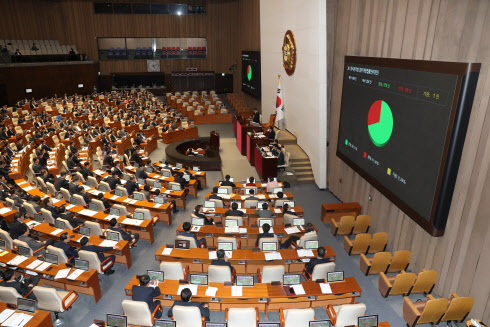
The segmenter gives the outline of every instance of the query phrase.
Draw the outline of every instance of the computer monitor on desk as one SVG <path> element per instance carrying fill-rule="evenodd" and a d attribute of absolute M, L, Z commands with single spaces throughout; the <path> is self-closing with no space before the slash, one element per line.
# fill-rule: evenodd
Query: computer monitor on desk
<path fill-rule="evenodd" d="M 52 263 L 50 264 L 58 265 L 58 256 L 54 254 L 48 253 L 46 253 L 45 256 L 45 262 Z"/>
<path fill-rule="evenodd" d="M 293 218 L 292 221 L 292 225 L 295 226 L 304 226 L 305 224 L 305 219 L 303 218 Z"/>
<path fill-rule="evenodd" d="M 137 220 L 144 220 L 144 212 L 133 212 L 133 218 Z"/>
<path fill-rule="evenodd" d="M 153 187 L 158 189 L 162 188 L 162 183 L 158 181 L 154 181 L 153 183 Z"/>
<path fill-rule="evenodd" d="M 139 193 L 136 193 L 136 191 L 133 195 L 133 199 L 139 201 L 143 201 L 143 194 Z"/>
<path fill-rule="evenodd" d="M 190 241 L 188 240 L 175 240 L 175 248 L 178 249 L 190 249 Z"/>
<path fill-rule="evenodd" d="M 227 188 L 222 187 L 218 188 L 218 194 L 228 194 L 229 189 Z"/>
<path fill-rule="evenodd" d="M 265 323 L 260 323 L 259 322 L 258 327 L 281 327 L 280 324 L 281 323 L 272 323 L 269 322 Z"/>
<path fill-rule="evenodd" d="M 260 218 L 259 220 L 258 218 L 258 223 L 259 227 L 261 227 L 265 224 L 269 224 L 269 226 L 273 226 L 273 219 Z"/>
<path fill-rule="evenodd" d="M 115 191 L 114 190 L 116 196 L 120 197 L 124 196 L 123 194 L 123 190 L 116 188 Z"/>
<path fill-rule="evenodd" d="M 75 259 L 75 263 L 74 265 L 75 269 L 80 269 L 85 271 L 89 271 L 89 261 L 76 258 Z"/>
<path fill-rule="evenodd" d="M 190 282 L 191 284 L 202 285 L 208 285 L 208 275 L 206 274 L 190 274 Z"/>
<path fill-rule="evenodd" d="M 112 314 L 107 314 L 107 327 L 127 327 L 127 317 L 122 315 Z"/>
<path fill-rule="evenodd" d="M 89 210 L 96 211 L 98 211 L 98 205 L 95 203 L 89 203 Z"/>
<path fill-rule="evenodd" d="M 119 233 L 117 232 L 106 231 L 106 234 L 107 240 L 116 241 L 114 242 L 119 242 Z"/>
<path fill-rule="evenodd" d="M 231 242 L 218 242 L 217 245 L 217 249 L 220 250 L 220 249 L 226 251 L 233 251 L 233 243 Z"/>
<path fill-rule="evenodd" d="M 205 322 L 205 327 L 228 327 L 227 322 Z"/>
<path fill-rule="evenodd" d="M 33 218 L 34 218 L 35 221 L 39 223 L 42 223 L 44 219 L 43 218 L 43 214 L 41 213 L 35 213 Z"/>
<path fill-rule="evenodd" d="M 35 313 L 36 301 L 31 299 L 21 298 L 17 298 L 17 309 L 21 311 L 32 313 Z"/>
<path fill-rule="evenodd" d="M 172 176 L 172 175 L 171 171 L 167 170 L 162 170 L 161 174 L 163 175 L 161 176 L 168 178 Z"/>
<path fill-rule="evenodd" d="M 178 169 L 182 169 L 183 167 L 182 163 L 176 163 L 176 168 Z"/>
<path fill-rule="evenodd" d="M 317 321 L 310 321 L 309 323 L 309 327 L 332 327 L 331 321 L 329 320 L 319 320 Z"/>
<path fill-rule="evenodd" d="M 158 319 L 154 321 L 154 327 L 176 327 L 176 321 L 166 320 L 158 320 Z"/>
<path fill-rule="evenodd" d="M 117 208 L 110 208 L 110 215 L 119 216 L 120 214 L 120 210 Z"/>
<path fill-rule="evenodd" d="M 182 189 L 180 185 L 176 184 L 171 184 L 171 190 L 174 191 L 181 191 Z"/>
<path fill-rule="evenodd" d="M 276 251 L 278 250 L 277 242 L 262 242 L 262 248 L 261 250 L 265 252 Z"/>
<path fill-rule="evenodd" d="M 238 227 L 238 220 L 236 219 L 231 219 L 227 218 L 226 220 L 225 218 L 225 227 Z"/>
<path fill-rule="evenodd" d="M 283 204 L 287 204 L 289 207 L 290 208 L 294 208 L 295 206 L 295 202 L 293 201 L 284 201 Z"/>
<path fill-rule="evenodd" d="M 284 275 L 283 276 L 283 285 L 296 285 L 301 283 L 301 275 L 299 274 L 286 274 Z"/>
<path fill-rule="evenodd" d="M 279 187 L 275 187 L 273 190 L 273 193 L 276 194 L 280 192 L 283 192 L 283 188 Z"/>
<path fill-rule="evenodd" d="M 165 198 L 161 196 L 156 196 L 153 198 L 154 202 L 154 203 L 159 204 L 164 204 L 165 202 Z"/>
<path fill-rule="evenodd" d="M 357 327 L 378 327 L 378 315 L 370 315 L 368 316 L 362 316 L 358 317 L 358 322 Z"/>
<path fill-rule="evenodd" d="M 164 272 L 162 271 L 151 270 L 147 270 L 147 273 L 150 278 L 150 279 L 154 279 L 158 281 L 159 282 L 164 282 Z"/>
<path fill-rule="evenodd" d="M 191 225 L 194 226 L 204 226 L 205 224 L 204 218 L 200 217 L 192 217 L 191 220 Z"/>
<path fill-rule="evenodd" d="M 304 249 L 309 250 L 314 250 L 318 249 L 319 245 L 319 241 L 317 240 L 308 240 L 304 242 Z"/>
<path fill-rule="evenodd" d="M 331 272 L 327 273 L 327 282 L 340 282 L 344 280 L 344 272 L 342 271 L 334 271 L 336 272 Z"/>
<path fill-rule="evenodd" d="M 216 207 L 216 203 L 213 201 L 205 200 L 204 203 L 204 207 L 207 208 L 214 208 Z"/>
<path fill-rule="evenodd" d="M 65 227 L 65 223 L 62 221 L 58 219 L 55 222 L 55 227 L 59 229 L 63 229 L 64 231 Z"/>
<path fill-rule="evenodd" d="M 79 227 L 79 232 L 80 234 L 85 236 L 90 237 L 90 228 L 82 226 Z"/>
<path fill-rule="evenodd" d="M 252 275 L 237 275 L 236 274 L 235 279 L 236 286 L 250 286 L 250 287 L 254 286 L 254 276 Z"/>

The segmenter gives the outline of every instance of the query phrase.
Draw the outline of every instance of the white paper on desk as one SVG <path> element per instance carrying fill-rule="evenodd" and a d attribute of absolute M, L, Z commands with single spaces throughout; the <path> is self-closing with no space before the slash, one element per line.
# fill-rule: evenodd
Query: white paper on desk
<path fill-rule="evenodd" d="M 129 170 L 134 169 L 134 167 L 132 166 L 126 166 L 125 168 Z"/>
<path fill-rule="evenodd" d="M 185 285 L 179 285 L 178 292 L 177 290 L 177 295 L 180 295 L 182 290 L 186 288 L 190 289 L 192 293 L 193 296 L 197 295 L 198 285 L 192 284 L 189 284 Z"/>
<path fill-rule="evenodd" d="M 98 169 L 93 171 L 95 172 L 94 173 L 98 175 L 103 175 L 104 173 L 104 172 Z"/>
<path fill-rule="evenodd" d="M 320 283 L 321 290 L 323 294 L 332 294 L 332 291 L 330 285 L 327 283 Z"/>
<path fill-rule="evenodd" d="M 280 253 L 278 252 L 267 252 L 263 255 L 265 256 L 265 260 L 268 261 L 278 260 L 282 260 L 282 257 Z"/>
<path fill-rule="evenodd" d="M 226 234 L 231 233 L 237 233 L 239 232 L 239 228 L 238 226 L 234 226 L 232 227 L 225 227 L 225 232 Z"/>
<path fill-rule="evenodd" d="M 153 208 L 159 208 L 164 204 L 154 204 Z"/>
<path fill-rule="evenodd" d="M 262 200 L 266 198 L 264 194 L 257 194 L 257 198 Z"/>
<path fill-rule="evenodd" d="M 11 265 L 18 265 L 28 259 L 27 257 L 20 255 L 19 255 L 14 258 L 14 259 L 11 260 L 6 264 Z"/>
<path fill-rule="evenodd" d="M 215 297 L 218 289 L 217 287 L 213 287 L 209 286 L 206 290 L 205 295 L 211 297 Z"/>
<path fill-rule="evenodd" d="M 53 235 L 57 235 L 61 233 L 62 232 L 64 231 L 62 229 L 58 229 L 58 228 L 56 229 L 49 234 Z"/>
<path fill-rule="evenodd" d="M 99 212 L 87 209 L 82 209 L 78 214 L 84 215 L 92 217 Z"/>
<path fill-rule="evenodd" d="M 27 266 L 27 269 L 34 269 L 39 266 L 44 262 L 39 260 L 36 259 L 36 260 L 32 262 L 32 263 Z"/>
<path fill-rule="evenodd" d="M 170 255 L 173 249 L 171 248 L 166 248 L 162 251 L 162 255 Z"/>
<path fill-rule="evenodd" d="M 269 194 L 269 198 L 271 199 L 275 199 L 278 198 L 277 195 L 278 194 Z"/>
<path fill-rule="evenodd" d="M 247 232 L 247 228 L 239 228 L 239 233 L 242 234 L 246 234 Z"/>
<path fill-rule="evenodd" d="M 52 169 L 56 168 L 56 166 L 47 166 L 48 169 Z"/>
<path fill-rule="evenodd" d="M 138 226 L 142 224 L 143 220 L 133 219 L 127 218 L 121 223 L 129 225 L 134 225 Z"/>
<path fill-rule="evenodd" d="M 4 322 L 4 321 L 14 313 L 15 313 L 15 310 L 9 309 L 4 309 L 0 314 L 0 323 Z"/>
<path fill-rule="evenodd" d="M 58 271 L 58 272 L 54 278 L 54 279 L 58 279 L 65 278 L 67 277 L 71 270 L 71 268 L 66 268 L 68 269 L 62 269 Z"/>
<path fill-rule="evenodd" d="M 155 179 L 159 179 L 163 176 L 156 174 L 158 175 L 155 175 L 151 178 Z"/>
<path fill-rule="evenodd" d="M 18 327 L 22 327 L 26 325 L 32 318 L 33 316 L 18 312 L 13 314 L 7 319 L 7 320 L 3 322 L 2 326 Z"/>
<path fill-rule="evenodd" d="M 34 189 L 34 187 L 33 186 L 29 186 L 25 188 L 23 188 L 24 191 L 27 192 Z"/>
<path fill-rule="evenodd" d="M 163 192 L 166 194 L 171 194 L 172 191 L 171 190 L 167 190 Z"/>
<path fill-rule="evenodd" d="M 0 210 L 0 214 L 2 214 L 2 215 L 7 213 L 11 211 L 11 208 L 3 207 L 5 208 L 1 208 Z"/>
<path fill-rule="evenodd" d="M 296 226 L 292 226 L 294 227 L 285 228 L 286 233 L 289 234 L 299 233 L 300 231 L 298 227 Z"/>
<path fill-rule="evenodd" d="M 55 198 L 51 198 L 51 200 L 53 203 L 54 204 L 55 204 L 61 201 L 62 200 L 59 200 Z"/>
<path fill-rule="evenodd" d="M 209 260 L 212 260 L 217 259 L 217 251 L 210 251 L 209 254 Z"/>
<path fill-rule="evenodd" d="M 122 185 L 124 185 L 128 182 L 127 181 L 123 179 L 124 180 L 121 180 Z"/>
<path fill-rule="evenodd" d="M 67 209 L 65 210 L 69 210 L 73 208 L 74 207 L 76 206 L 74 205 L 70 204 L 65 207 Z"/>
<path fill-rule="evenodd" d="M 225 251 L 225 256 L 229 259 L 233 258 L 232 257 L 232 251 Z"/>
<path fill-rule="evenodd" d="M 116 200 L 120 197 L 116 195 L 115 195 L 111 197 L 110 200 Z"/>
<path fill-rule="evenodd" d="M 104 247 L 113 247 L 119 242 L 109 240 L 106 240 L 102 241 L 99 245 L 99 246 Z"/>
<path fill-rule="evenodd" d="M 247 210 L 245 208 L 241 209 L 243 208 L 239 209 L 238 210 L 244 213 L 246 213 Z"/>
<path fill-rule="evenodd" d="M 71 280 L 75 280 L 85 271 L 80 269 L 75 269 L 75 271 L 68 276 L 67 279 Z"/>
<path fill-rule="evenodd" d="M 251 196 L 252 195 L 241 195 L 241 200 L 245 200 L 247 198 Z"/>
<path fill-rule="evenodd" d="M 314 254 L 312 250 L 302 249 L 298 249 L 297 252 L 298 256 L 301 257 L 314 257 Z"/>
<path fill-rule="evenodd" d="M 304 288 L 303 288 L 302 284 L 295 284 L 297 285 L 292 285 L 292 287 L 294 290 L 295 295 L 302 295 L 306 294 Z"/>
<path fill-rule="evenodd" d="M 28 182 L 26 181 L 23 182 L 18 184 L 18 186 L 21 186 L 25 184 L 28 184 Z"/>
<path fill-rule="evenodd" d="M 131 202 L 132 199 L 130 198 L 125 198 L 127 199 L 123 200 L 124 203 L 128 203 Z"/>
<path fill-rule="evenodd" d="M 231 199 L 232 195 L 233 194 L 220 194 L 220 196 L 224 199 L 229 199 L 227 200 Z"/>
<path fill-rule="evenodd" d="M 274 213 L 278 214 L 282 213 L 282 210 L 279 208 L 275 208 L 274 211 Z"/>
<path fill-rule="evenodd" d="M 201 227 L 202 226 L 193 226 L 191 230 L 193 232 L 199 232 L 199 231 Z"/>
<path fill-rule="evenodd" d="M 43 271 L 50 266 L 51 266 L 51 263 L 47 262 L 42 263 L 40 266 L 39 265 L 36 269 L 36 270 Z"/>
<path fill-rule="evenodd" d="M 128 204 L 134 204 L 139 201 L 135 200 L 132 200 L 128 202 L 130 203 Z"/>
<path fill-rule="evenodd" d="M 242 296 L 243 292 L 243 290 L 242 286 L 232 286 L 232 291 L 231 295 L 236 297 L 237 296 Z"/>
<path fill-rule="evenodd" d="M 105 217 L 104 220 L 110 220 L 114 218 L 117 219 L 119 218 L 119 216 L 113 215 L 109 215 Z"/>

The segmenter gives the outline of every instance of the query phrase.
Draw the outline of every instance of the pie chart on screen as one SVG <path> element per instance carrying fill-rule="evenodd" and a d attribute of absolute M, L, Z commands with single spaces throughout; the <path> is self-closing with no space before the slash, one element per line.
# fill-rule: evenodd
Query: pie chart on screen
<path fill-rule="evenodd" d="M 368 115 L 368 131 L 372 142 L 378 147 L 382 147 L 386 145 L 389 141 L 391 137 L 393 130 L 393 124 L 394 124 L 392 111 L 388 104 L 382 100 L 376 100 L 371 106 Z"/>
<path fill-rule="evenodd" d="M 252 77 L 252 69 L 251 65 L 248 65 L 247 70 L 247 75 L 248 81 L 250 81 Z"/>

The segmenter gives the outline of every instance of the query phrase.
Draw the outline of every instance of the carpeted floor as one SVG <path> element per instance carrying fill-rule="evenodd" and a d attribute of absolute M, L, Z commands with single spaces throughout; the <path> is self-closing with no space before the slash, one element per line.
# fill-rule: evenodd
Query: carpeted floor
<path fill-rule="evenodd" d="M 175 228 L 182 222 L 190 220 L 190 213 L 194 206 L 203 203 L 205 194 L 209 191 L 210 187 L 223 178 L 221 172 L 207 172 L 208 188 L 198 193 L 198 198 L 187 197 L 187 210 L 178 212 L 173 218 L 173 223 L 170 227 L 159 222 L 155 227 L 155 242 L 151 247 L 147 241 L 140 241 L 137 247 L 131 250 L 133 262 L 133 266 L 128 270 L 121 264 L 115 265 L 116 273 L 110 276 L 100 276 L 100 282 L 103 296 L 99 303 L 95 304 L 92 297 L 81 295 L 71 310 L 60 315 L 65 319 L 64 326 L 89 326 L 94 319 L 105 319 L 107 313 L 115 313 L 122 314 L 121 302 L 125 299 L 129 299 L 124 292 L 124 288 L 134 275 L 145 273 L 147 269 L 158 269 L 158 264 L 154 256 L 160 245 L 170 243 L 175 239 Z M 357 301 L 367 304 L 367 314 L 379 314 L 379 321 L 388 321 L 392 327 L 400 327 L 405 326 L 402 316 L 402 296 L 395 296 L 385 299 L 380 296 L 377 285 L 378 276 L 364 277 L 359 268 L 359 256 L 349 257 L 343 249 L 343 237 L 333 237 L 329 230 L 329 226 L 320 222 L 321 203 L 339 202 L 329 191 L 319 189 L 315 184 L 294 185 L 290 190 L 294 196 L 296 203 L 303 207 L 307 221 L 313 222 L 318 227 L 320 238 L 320 245 L 331 245 L 337 254 L 336 266 L 338 270 L 345 270 L 345 276 L 354 276 L 362 288 L 362 295 Z M 210 131 L 214 130 L 219 131 L 221 138 L 221 155 L 223 159 L 223 169 L 238 180 L 257 175 L 255 169 L 249 166 L 246 157 L 240 156 L 236 147 L 232 124 L 199 125 L 199 136 L 208 136 Z M 159 140 L 158 148 L 150 156 L 153 162 L 161 160 L 165 157 L 164 146 Z M 260 321 L 279 321 L 278 312 L 270 312 L 267 320 L 261 311 Z M 224 312 L 211 312 L 211 321 L 224 321 Z M 326 313 L 324 309 L 315 309 L 317 319 L 326 318 Z M 424 296 L 409 296 L 414 301 Z M 164 313 L 166 317 L 166 308 Z"/>

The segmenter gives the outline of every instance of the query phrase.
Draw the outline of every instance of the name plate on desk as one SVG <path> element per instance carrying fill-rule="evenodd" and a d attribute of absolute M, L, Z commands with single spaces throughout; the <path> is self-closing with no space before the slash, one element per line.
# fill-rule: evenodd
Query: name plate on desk
<path fill-rule="evenodd" d="M 277 238 L 283 238 L 284 236 L 284 234 L 277 234 Z"/>
<path fill-rule="evenodd" d="M 207 237 L 213 237 L 213 234 L 212 233 L 208 233 L 204 236 Z"/>
<path fill-rule="evenodd" d="M 316 300 L 316 297 L 314 296 L 308 296 L 306 297 L 307 301 L 312 301 Z"/>
<path fill-rule="evenodd" d="M 117 255 L 121 255 L 121 251 L 119 250 L 117 250 L 116 253 Z"/>
<path fill-rule="evenodd" d="M 351 296 L 358 297 L 360 296 L 360 293 L 358 292 L 351 292 Z"/>
<path fill-rule="evenodd" d="M 173 295 L 165 294 L 164 296 L 163 294 L 163 299 L 170 300 L 171 300 L 173 299 Z"/>
<path fill-rule="evenodd" d="M 210 302 L 216 302 L 217 303 L 221 301 L 221 299 L 219 298 L 212 298 L 211 297 Z"/>
<path fill-rule="evenodd" d="M 202 263 L 202 260 L 200 259 L 193 259 L 193 263 Z"/>
<path fill-rule="evenodd" d="M 238 263 L 240 265 L 245 265 L 246 264 L 246 260 L 239 260 Z"/>
<path fill-rule="evenodd" d="M 244 234 L 240 235 L 242 239 L 245 239 L 249 236 L 247 234 Z"/>
<path fill-rule="evenodd" d="M 259 298 L 258 301 L 260 303 L 267 303 L 268 299 L 266 298 Z"/>

